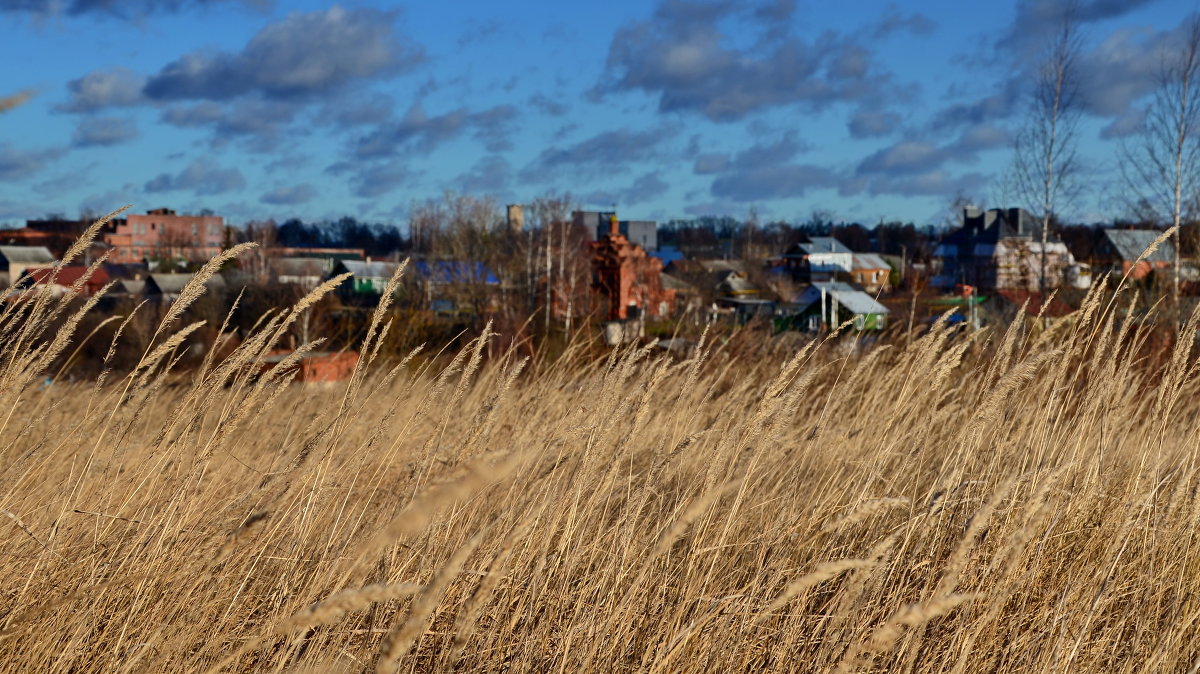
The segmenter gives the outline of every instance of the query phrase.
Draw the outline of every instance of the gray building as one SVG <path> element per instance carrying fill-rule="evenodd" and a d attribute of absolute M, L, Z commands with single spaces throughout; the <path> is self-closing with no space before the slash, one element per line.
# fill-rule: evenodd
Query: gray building
<path fill-rule="evenodd" d="M 658 250 L 657 241 L 657 221 L 632 220 L 618 221 L 619 232 L 627 238 L 630 242 L 640 246 L 648 252 L 654 252 Z M 609 233 L 611 225 L 611 219 L 617 215 L 613 212 L 585 211 L 574 211 L 573 216 L 573 222 L 578 226 L 584 227 L 595 233 L 595 239 L 599 240 Z"/>
<path fill-rule="evenodd" d="M 989 290 L 1002 289 L 1038 290 L 1041 282 L 1041 220 L 1020 208 L 992 209 L 985 211 L 972 207 L 963 210 L 963 226 L 947 235 L 936 248 L 934 255 L 941 263 L 941 273 L 931 279 L 932 286 L 949 288 L 961 283 Z M 1045 252 L 1047 288 L 1056 288 L 1068 283 L 1071 268 L 1076 266 L 1075 261 L 1062 241 L 1050 231 Z"/>

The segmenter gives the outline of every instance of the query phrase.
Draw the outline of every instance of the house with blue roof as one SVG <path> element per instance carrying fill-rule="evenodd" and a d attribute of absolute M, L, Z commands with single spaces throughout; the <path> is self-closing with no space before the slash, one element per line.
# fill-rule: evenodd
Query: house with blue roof
<path fill-rule="evenodd" d="M 441 314 L 476 314 L 498 302 L 498 292 L 501 285 L 500 279 L 487 265 L 480 261 L 442 260 L 421 260 L 414 263 L 414 271 L 430 309 Z"/>

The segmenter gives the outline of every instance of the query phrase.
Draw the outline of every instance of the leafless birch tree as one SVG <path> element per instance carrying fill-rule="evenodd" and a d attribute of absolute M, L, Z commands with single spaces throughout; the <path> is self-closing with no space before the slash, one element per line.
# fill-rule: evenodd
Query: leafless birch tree
<path fill-rule="evenodd" d="M 1196 201 L 1200 188 L 1200 93 L 1197 89 L 1197 78 L 1200 74 L 1200 14 L 1194 14 L 1184 26 L 1178 43 L 1169 47 L 1162 57 L 1154 94 L 1147 109 L 1141 133 L 1129 142 L 1122 143 L 1119 151 L 1122 175 L 1128 187 L 1130 202 L 1153 214 L 1155 220 L 1162 223 L 1168 222 L 1176 228 L 1173 285 L 1173 297 L 1178 308 L 1180 285 L 1180 256 L 1182 223 L 1195 215 Z"/>
<path fill-rule="evenodd" d="M 1059 25 L 1039 64 L 1024 126 L 1016 136 L 1014 146 L 1012 178 L 1017 196 L 1029 210 L 1035 211 L 1041 222 L 1041 245 L 1039 267 L 1039 290 L 1045 298 L 1049 285 L 1047 275 L 1047 252 L 1051 222 L 1078 193 L 1076 139 L 1080 115 L 1079 86 L 1079 63 L 1081 44 L 1075 2 L 1065 5 Z"/>
<path fill-rule="evenodd" d="M 568 194 L 549 194 L 533 201 L 530 207 L 530 221 L 540 231 L 545 283 L 544 290 L 544 328 L 547 334 L 550 330 L 554 299 L 553 290 L 556 279 L 554 271 L 554 234 L 558 232 L 560 254 L 559 258 L 558 280 L 562 279 L 564 272 L 564 241 L 573 205 L 572 197 Z"/>

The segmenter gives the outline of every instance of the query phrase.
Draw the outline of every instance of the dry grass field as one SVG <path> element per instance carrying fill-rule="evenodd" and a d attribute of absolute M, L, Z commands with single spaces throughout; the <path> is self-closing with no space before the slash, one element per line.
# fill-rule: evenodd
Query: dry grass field
<path fill-rule="evenodd" d="M 300 385 L 252 367 L 307 302 L 264 318 L 255 337 L 197 371 L 170 371 L 190 328 L 170 316 L 136 371 L 94 383 L 42 385 L 46 368 L 88 335 L 71 335 L 71 309 L 45 297 L 4 308 L 0 332 L 0 670 L 47 672 L 747 672 L 768 671 L 975 672 L 1195 672 L 1200 665 L 1200 498 L 1198 385 L 1190 338 L 1160 359 L 1143 359 L 1145 332 L 1127 316 L 1122 294 L 1096 292 L 1082 311 L 1048 329 L 953 334 L 943 327 L 907 342 L 853 351 L 849 334 L 772 359 L 743 359 L 706 344 L 685 360 L 640 347 L 595 360 L 580 354 L 534 367 L 515 359 L 483 362 L 480 340 L 436 368 L 370 360 L 386 321 L 374 325 L 359 372 L 345 385 Z M 43 327 L 65 316 L 67 329 L 50 334 Z"/>

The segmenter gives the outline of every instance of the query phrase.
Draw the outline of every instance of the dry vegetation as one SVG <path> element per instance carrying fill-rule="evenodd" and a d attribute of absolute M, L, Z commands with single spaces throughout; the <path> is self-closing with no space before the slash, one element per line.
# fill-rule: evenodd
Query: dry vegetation
<path fill-rule="evenodd" d="M 1137 358 L 1145 333 L 1108 294 L 1095 293 L 1078 315 L 1043 332 L 1020 328 L 967 338 L 940 328 L 917 340 L 856 352 L 848 335 L 777 359 L 747 362 L 707 345 L 683 361 L 632 348 L 593 362 L 581 354 L 533 367 L 514 359 L 482 362 L 480 338 L 442 369 L 367 363 L 387 324 L 375 324 L 360 373 L 344 386 L 295 385 L 285 376 L 250 377 L 251 365 L 297 314 L 281 310 L 227 358 L 190 373 L 169 371 L 190 327 L 167 321 L 136 371 L 91 385 L 38 386 L 44 371 L 86 335 L 41 333 L 60 306 L 46 297 L 6 308 L 0 319 L 0 553 L 0 668 L 42 672 L 241 671 L 565 671 L 754 671 L 1057 672 L 1196 671 L 1200 578 L 1197 369 L 1189 338 L 1156 364 Z"/>

